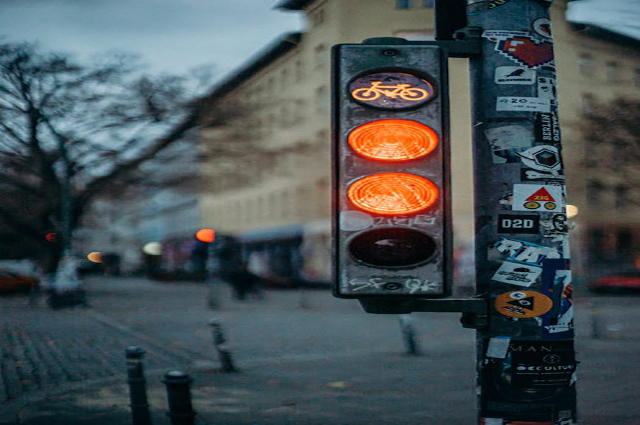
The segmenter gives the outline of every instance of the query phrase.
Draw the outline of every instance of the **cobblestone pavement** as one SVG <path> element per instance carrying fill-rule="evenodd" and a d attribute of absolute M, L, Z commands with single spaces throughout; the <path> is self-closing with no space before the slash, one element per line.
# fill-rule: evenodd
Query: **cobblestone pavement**
<path fill-rule="evenodd" d="M 0 299 L 0 402 L 11 400 L 34 391 L 46 389 L 69 383 L 110 377 L 126 373 L 124 350 L 127 346 L 140 344 L 140 337 L 123 329 L 117 329 L 99 320 L 95 313 L 87 309 L 81 308 L 54 311 L 44 306 L 41 302 L 35 305 L 30 305 L 25 297 L 5 297 Z M 147 363 L 148 368 L 169 367 L 187 362 L 186 356 L 157 346 L 149 348 L 149 344 L 145 344 L 145 349 L 150 352 Z"/>

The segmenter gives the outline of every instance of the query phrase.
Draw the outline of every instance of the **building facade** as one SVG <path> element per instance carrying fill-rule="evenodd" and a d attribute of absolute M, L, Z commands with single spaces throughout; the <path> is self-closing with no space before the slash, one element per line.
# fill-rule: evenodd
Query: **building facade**
<path fill-rule="evenodd" d="M 367 38 L 392 36 L 410 39 L 432 39 L 434 32 L 434 1 L 405 0 L 282 0 L 278 7 L 293 13 L 305 13 L 306 32 L 285 34 L 212 89 L 208 97 L 207 115 L 200 133 L 200 144 L 205 160 L 199 168 L 207 183 L 197 199 L 202 226 L 213 227 L 219 233 L 236 235 L 254 252 L 261 254 L 261 261 L 276 263 L 286 273 L 300 269 L 300 279 L 329 280 L 330 154 L 330 52 L 332 44 L 358 43 Z M 591 104 L 621 97 L 640 98 L 640 63 L 637 40 L 621 39 L 573 25 L 565 20 L 567 1 L 554 1 L 551 11 L 558 68 L 558 85 L 569 203 L 578 206 L 573 243 L 579 265 L 584 270 L 606 245 L 614 250 L 600 257 L 618 267 L 631 267 L 638 254 L 638 202 L 617 203 L 610 193 L 605 193 L 595 202 L 592 188 L 616 184 L 615 168 L 596 170 L 587 164 L 595 162 L 590 141 L 584 137 L 581 117 Z M 450 59 L 452 181 L 454 226 L 457 246 L 469 252 L 473 233 L 470 113 L 468 63 L 463 59 Z M 637 184 L 625 192 L 627 199 L 637 199 Z M 596 239 L 605 245 L 594 246 Z"/>

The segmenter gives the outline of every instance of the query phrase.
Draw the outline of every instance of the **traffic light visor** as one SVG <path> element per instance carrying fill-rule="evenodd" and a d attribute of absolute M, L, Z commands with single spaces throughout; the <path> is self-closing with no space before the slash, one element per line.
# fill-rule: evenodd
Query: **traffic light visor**
<path fill-rule="evenodd" d="M 369 122 L 354 129 L 348 136 L 348 143 L 354 151 L 363 156 L 372 159 L 386 161 L 403 161 L 416 159 L 426 156 L 436 148 L 438 143 L 438 137 L 434 130 L 427 126 L 416 121 L 396 119 L 388 119 Z"/>
<path fill-rule="evenodd" d="M 347 193 L 349 200 L 360 209 L 376 214 L 389 215 L 396 215 L 417 213 L 433 205 L 438 199 L 439 190 L 435 184 L 427 179 L 413 174 L 401 173 L 382 173 L 367 176 L 353 182 L 350 186 Z"/>

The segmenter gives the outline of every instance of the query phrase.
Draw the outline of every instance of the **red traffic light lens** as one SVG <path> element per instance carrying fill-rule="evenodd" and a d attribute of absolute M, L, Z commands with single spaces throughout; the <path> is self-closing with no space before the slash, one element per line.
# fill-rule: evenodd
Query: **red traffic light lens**
<path fill-rule="evenodd" d="M 429 260 L 436 251 L 437 245 L 432 237 L 414 229 L 393 227 L 395 228 L 381 228 L 368 231 L 359 234 L 352 239 L 349 244 L 349 251 L 353 257 L 366 264 L 378 267 L 385 267 L 392 268 L 417 266 Z"/>
<path fill-rule="evenodd" d="M 416 213 L 429 207 L 435 203 L 438 197 L 439 191 L 436 185 L 428 179 L 413 174 L 399 173 L 383 173 L 366 176 L 352 183 L 348 190 L 347 195 L 350 201 L 360 209 L 376 214 L 391 215 Z"/>
<path fill-rule="evenodd" d="M 348 142 L 353 150 L 364 157 L 385 161 L 403 161 L 416 159 L 426 156 L 435 149 L 438 143 L 438 137 L 434 130 L 427 126 L 416 121 L 395 119 L 373 121 L 355 128 L 348 136 Z"/>

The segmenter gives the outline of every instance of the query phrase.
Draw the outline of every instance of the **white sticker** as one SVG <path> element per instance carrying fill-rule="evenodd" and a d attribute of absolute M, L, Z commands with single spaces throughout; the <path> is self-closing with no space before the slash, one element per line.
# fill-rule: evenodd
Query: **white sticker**
<path fill-rule="evenodd" d="M 495 69 L 494 80 L 496 84 L 530 85 L 534 84 L 536 81 L 536 71 L 525 67 L 513 66 L 502 66 Z"/>
<path fill-rule="evenodd" d="M 537 34 L 549 39 L 552 38 L 552 34 L 551 21 L 547 18 L 539 18 L 534 20 L 532 24 L 532 28 Z"/>
<path fill-rule="evenodd" d="M 484 425 L 503 425 L 503 419 L 499 418 L 484 418 Z"/>
<path fill-rule="evenodd" d="M 493 41 L 499 40 L 500 39 L 504 39 L 516 36 L 528 36 L 530 32 L 524 31 L 520 31 L 498 30 L 487 30 L 483 32 L 482 37 L 487 38 Z"/>
<path fill-rule="evenodd" d="M 500 336 L 498 337 L 494 337 L 490 339 L 487 351 L 487 357 L 492 358 L 504 359 L 507 355 L 510 342 L 511 338 L 504 336 Z"/>
<path fill-rule="evenodd" d="M 551 112 L 551 105 L 550 100 L 536 97 L 497 97 L 496 111 L 513 111 L 536 112 L 544 112 L 548 113 Z"/>
<path fill-rule="evenodd" d="M 543 77 L 537 77 L 538 98 L 545 99 L 549 101 L 550 105 L 555 106 L 557 103 L 557 95 L 555 82 L 555 78 Z"/>
<path fill-rule="evenodd" d="M 516 285 L 524 287 L 528 287 L 532 285 L 542 273 L 542 269 L 540 267 L 530 266 L 522 264 L 507 262 L 503 262 L 492 278 L 492 280 L 504 283 Z"/>
<path fill-rule="evenodd" d="M 363 212 L 359 211 L 344 211 L 340 213 L 340 229 L 347 231 L 356 231 L 365 229 L 370 227 L 373 225 L 374 221 L 373 217 Z"/>
<path fill-rule="evenodd" d="M 535 137 L 532 130 L 522 125 L 502 125 L 502 126 L 487 128 L 485 131 L 485 135 L 492 148 L 494 163 L 511 163 L 520 162 L 521 159 L 517 156 L 517 152 L 534 145 Z"/>
<path fill-rule="evenodd" d="M 554 212 L 563 212 L 564 206 L 563 190 L 565 186 L 551 185 L 514 184 L 513 189 L 512 211 L 531 211 Z"/>

